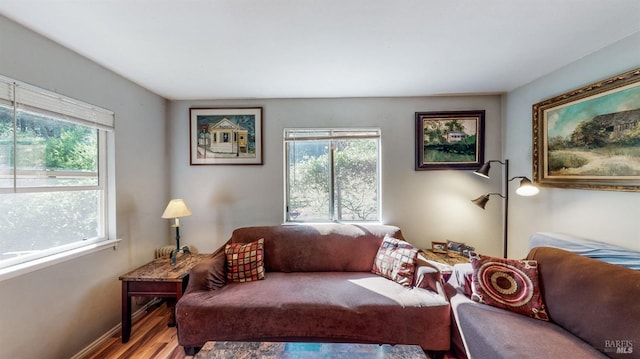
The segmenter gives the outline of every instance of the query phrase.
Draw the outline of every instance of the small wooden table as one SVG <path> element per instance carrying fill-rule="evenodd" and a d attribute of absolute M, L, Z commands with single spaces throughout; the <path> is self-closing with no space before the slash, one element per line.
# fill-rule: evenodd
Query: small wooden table
<path fill-rule="evenodd" d="M 168 303 L 172 312 L 172 318 L 169 324 L 171 326 L 175 326 L 175 302 L 181 298 L 187 283 L 190 270 L 200 261 L 211 254 L 185 254 L 179 257 L 176 265 L 171 265 L 170 258 L 160 258 L 142 266 L 119 277 L 122 282 L 122 342 L 125 343 L 130 339 L 132 321 L 131 316 L 131 296 L 151 297 L 169 298 Z"/>
<path fill-rule="evenodd" d="M 420 251 L 426 259 L 436 262 L 440 264 L 438 268 L 442 274 L 444 280 L 447 281 L 452 273 L 453 265 L 461 263 L 469 263 L 469 259 L 466 257 L 458 254 L 452 253 L 436 253 L 429 249 L 424 249 Z"/>
<path fill-rule="evenodd" d="M 303 358 L 308 359 L 331 358 L 376 358 L 399 359 L 427 359 L 425 352 L 417 345 L 393 345 L 338 343 L 303 343 L 281 342 L 207 342 L 197 354 L 194 359 L 242 358 L 298 359 Z"/>

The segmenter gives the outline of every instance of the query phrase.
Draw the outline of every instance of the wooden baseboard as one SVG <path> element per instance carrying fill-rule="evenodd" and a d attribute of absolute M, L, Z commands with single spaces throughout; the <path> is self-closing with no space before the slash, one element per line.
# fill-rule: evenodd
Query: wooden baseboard
<path fill-rule="evenodd" d="M 120 332 L 122 327 L 122 323 L 120 323 L 114 327 L 106 333 L 101 336 L 89 345 L 75 355 L 70 358 L 72 359 L 82 359 L 94 351 L 106 342 L 110 338 Z M 162 299 L 156 298 L 150 301 L 145 304 L 132 314 L 132 323 L 144 315 L 148 310 L 150 308 L 160 303 Z"/>

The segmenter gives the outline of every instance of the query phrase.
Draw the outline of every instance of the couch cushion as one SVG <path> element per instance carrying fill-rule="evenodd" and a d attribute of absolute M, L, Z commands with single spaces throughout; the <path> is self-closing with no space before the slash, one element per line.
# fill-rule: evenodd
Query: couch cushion
<path fill-rule="evenodd" d="M 336 224 L 316 224 L 312 225 L 290 225 L 246 227 L 235 229 L 230 240 L 233 243 L 245 243 L 252 242 L 263 237 L 265 241 L 265 270 L 269 272 L 279 271 L 284 272 L 355 271 L 370 272 L 373 265 L 374 258 L 385 235 L 389 235 L 399 239 L 403 239 L 400 229 L 394 226 L 371 224 L 366 225 Z"/>
<path fill-rule="evenodd" d="M 227 280 L 237 282 L 246 282 L 259 280 L 263 279 L 265 275 L 263 255 L 264 251 L 264 238 L 257 241 L 245 244 L 235 243 L 225 245 L 225 252 L 227 263 Z"/>
<path fill-rule="evenodd" d="M 450 342 L 450 308 L 446 297 L 422 288 L 408 288 L 369 272 L 298 272 L 292 273 L 270 272 L 264 280 L 247 283 L 229 283 L 222 288 L 213 292 L 202 291 L 185 294 L 177 304 L 176 313 L 180 332 L 179 339 L 182 346 L 199 346 L 210 340 L 276 340 L 294 339 L 306 341 L 341 341 L 369 343 L 416 344 L 431 350 L 448 350 Z"/>
<path fill-rule="evenodd" d="M 227 283 L 226 270 L 226 256 L 224 251 L 218 251 L 207 258 L 199 262 L 191 269 L 186 292 L 198 290 L 216 290 L 223 287 Z"/>
<path fill-rule="evenodd" d="M 534 319 L 529 317 L 494 307 L 475 302 L 463 294 L 459 287 L 457 293 L 450 298 L 453 313 L 456 322 L 451 326 L 457 326 L 461 333 L 463 343 L 469 358 L 513 359 L 568 358 L 607 358 L 604 355 L 568 331 L 553 323 Z"/>
<path fill-rule="evenodd" d="M 379 275 L 405 286 L 412 286 L 414 282 L 415 263 L 418 249 L 409 243 L 392 237 L 386 236 L 380 246 L 375 258 L 372 273 Z"/>
<path fill-rule="evenodd" d="M 555 248 L 545 247 L 537 247 L 530 251 L 528 258 L 537 260 L 542 290 L 550 319 L 607 355 L 616 358 L 631 358 L 639 352 L 640 343 L 640 272 L 620 266 L 604 262 Z M 633 349 L 633 356 L 623 351 Z"/>
<path fill-rule="evenodd" d="M 538 319 L 547 321 L 548 317 L 539 288 L 537 264 L 536 260 L 517 260 L 484 256 L 471 251 L 470 259 L 473 270 L 472 283 L 472 300 Z"/>

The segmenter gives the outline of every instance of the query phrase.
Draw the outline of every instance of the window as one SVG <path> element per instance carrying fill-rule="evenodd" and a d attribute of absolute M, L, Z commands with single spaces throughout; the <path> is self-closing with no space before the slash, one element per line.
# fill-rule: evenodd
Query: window
<path fill-rule="evenodd" d="M 285 222 L 370 221 L 380 221 L 380 129 L 286 129 L 284 134 L 285 150 Z"/>
<path fill-rule="evenodd" d="M 7 268 L 104 241 L 109 238 L 109 205 L 107 168 L 111 158 L 107 158 L 107 143 L 113 141 L 114 116 L 111 112 L 50 92 L 0 76 L 0 214 L 0 269 Z"/>

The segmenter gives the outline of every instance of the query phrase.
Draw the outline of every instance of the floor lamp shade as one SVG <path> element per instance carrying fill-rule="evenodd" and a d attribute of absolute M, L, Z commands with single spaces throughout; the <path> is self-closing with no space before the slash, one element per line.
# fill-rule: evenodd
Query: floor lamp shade
<path fill-rule="evenodd" d="M 535 195 L 539 193 L 539 188 L 534 185 L 533 184 L 529 178 L 525 177 L 524 176 L 520 182 L 518 189 L 516 189 L 516 194 L 523 196 L 531 196 Z"/>
<path fill-rule="evenodd" d="M 474 203 L 474 204 L 483 209 L 485 209 L 485 207 L 489 200 L 489 195 L 487 194 L 485 195 L 483 195 L 471 201 Z"/>

